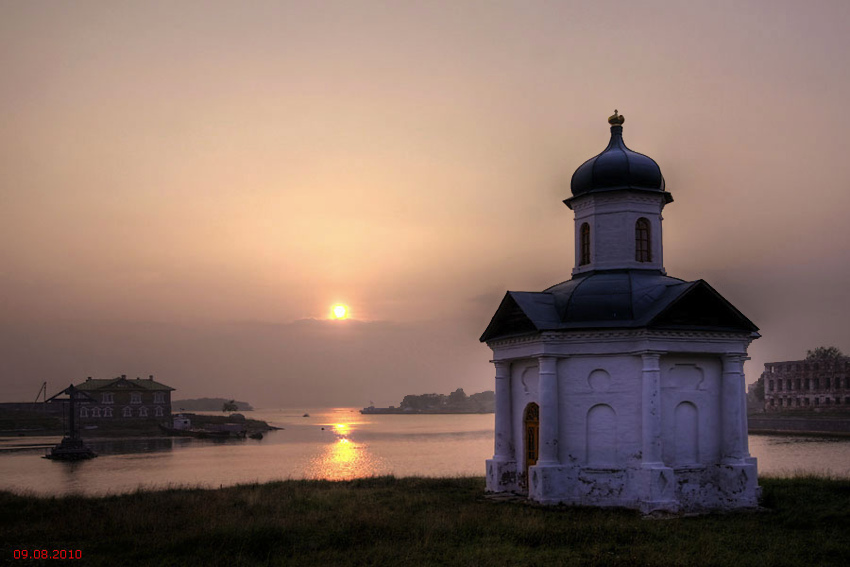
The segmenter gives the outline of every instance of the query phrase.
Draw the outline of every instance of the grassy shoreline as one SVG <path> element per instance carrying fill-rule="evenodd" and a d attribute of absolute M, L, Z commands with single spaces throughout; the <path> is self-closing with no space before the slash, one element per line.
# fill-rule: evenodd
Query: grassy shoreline
<path fill-rule="evenodd" d="M 850 564 L 850 480 L 809 477 L 762 478 L 765 511 L 683 518 L 661 521 L 648 520 L 631 511 L 536 506 L 485 499 L 483 478 L 403 478 L 381 477 L 341 482 L 294 480 L 211 489 L 184 488 L 101 497 L 41 497 L 0 492 L 0 563 L 19 565 L 44 563 L 13 558 L 13 549 L 81 549 L 81 565 L 471 565 L 752 565 L 777 566 Z"/>

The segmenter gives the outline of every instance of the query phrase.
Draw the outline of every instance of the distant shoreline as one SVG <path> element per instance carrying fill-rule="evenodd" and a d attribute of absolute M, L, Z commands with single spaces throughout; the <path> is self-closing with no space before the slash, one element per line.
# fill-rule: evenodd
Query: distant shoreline
<path fill-rule="evenodd" d="M 61 414 L 20 411 L 16 412 L 0 410 L 0 437 L 57 436 L 62 436 L 67 432 Z M 128 422 L 104 422 L 93 428 L 82 427 L 77 430 L 83 439 L 106 438 L 120 438 L 141 437 L 152 438 L 169 437 L 160 429 L 163 419 L 152 418 Z M 213 427 L 227 423 L 236 423 L 244 425 L 247 430 L 251 432 L 276 430 L 280 428 L 269 425 L 266 421 L 248 418 L 243 415 L 234 418 L 235 414 L 213 415 L 196 414 L 191 412 L 181 412 L 191 418 L 194 427 Z"/>
<path fill-rule="evenodd" d="M 226 410 L 229 412 L 237 411 L 238 412 L 254 410 L 253 406 L 247 402 L 222 398 L 198 398 L 196 399 L 189 399 L 173 400 L 171 404 L 173 414 L 179 413 L 185 411 L 215 411 L 222 412 L 225 403 L 234 403 L 237 408 Z"/>
<path fill-rule="evenodd" d="M 466 394 L 461 387 L 448 395 L 436 394 L 406 395 L 399 406 L 377 407 L 373 404 L 360 410 L 360 414 L 393 414 L 406 415 L 429 414 L 482 414 L 495 413 L 495 392 L 490 390 L 470 395 Z"/>
<path fill-rule="evenodd" d="M 748 433 L 753 434 L 767 434 L 807 436 L 805 435 L 824 436 L 850 437 L 850 415 L 828 414 L 794 415 L 773 413 L 748 414 Z"/>
<path fill-rule="evenodd" d="M 390 407 L 386 408 L 382 407 L 368 407 L 360 410 L 360 414 L 366 414 L 411 415 L 421 415 L 426 414 L 439 415 L 462 414 L 493 414 L 495 410 L 461 410 L 439 409 L 425 409 L 419 410 Z"/>

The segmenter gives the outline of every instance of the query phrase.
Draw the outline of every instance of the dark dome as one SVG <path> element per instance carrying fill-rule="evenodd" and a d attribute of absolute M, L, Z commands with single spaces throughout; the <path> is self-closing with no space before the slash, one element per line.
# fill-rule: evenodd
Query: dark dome
<path fill-rule="evenodd" d="M 578 168 L 572 176 L 571 189 L 573 196 L 594 192 L 598 192 L 627 189 L 643 191 L 663 192 L 669 203 L 673 199 L 665 191 L 665 182 L 657 163 L 647 156 L 633 151 L 625 146 L 622 135 L 623 126 L 614 124 L 611 128 L 611 139 L 605 150 L 596 156 L 588 160 Z"/>
<path fill-rule="evenodd" d="M 666 276 L 656 270 L 629 270 L 627 271 L 598 272 L 588 275 L 579 275 L 570 280 L 548 288 L 543 293 L 553 294 L 558 315 L 563 323 L 577 323 L 628 322 L 644 319 L 664 298 L 665 294 L 677 294 L 688 284 L 680 279 Z"/>
<path fill-rule="evenodd" d="M 540 292 L 508 292 L 479 340 L 483 342 L 544 332 L 563 332 L 592 329 L 667 329 L 736 332 L 746 332 L 757 338 L 758 328 L 703 280 L 688 282 L 664 275 L 660 270 L 612 270 L 603 272 L 579 274 L 568 280 Z"/>

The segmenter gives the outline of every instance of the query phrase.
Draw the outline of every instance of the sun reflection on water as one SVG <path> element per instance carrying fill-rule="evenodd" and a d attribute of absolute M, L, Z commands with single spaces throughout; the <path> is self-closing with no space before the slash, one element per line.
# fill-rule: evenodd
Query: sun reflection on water
<path fill-rule="evenodd" d="M 311 465 L 313 477 L 331 480 L 347 480 L 376 474 L 378 470 L 377 460 L 369 451 L 365 444 L 355 442 L 350 437 L 356 424 L 339 422 L 331 424 L 329 430 L 335 437 L 332 442 L 325 446 L 324 451 L 313 459 Z"/>

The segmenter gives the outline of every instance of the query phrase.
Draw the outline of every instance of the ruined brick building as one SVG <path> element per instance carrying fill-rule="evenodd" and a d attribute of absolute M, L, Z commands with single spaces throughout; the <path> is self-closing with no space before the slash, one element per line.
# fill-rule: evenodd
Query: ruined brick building
<path fill-rule="evenodd" d="M 850 411 L 850 357 L 840 357 L 829 359 L 805 360 L 766 363 L 762 377 L 764 385 L 765 403 L 765 411 L 779 411 L 823 409 Z"/>

